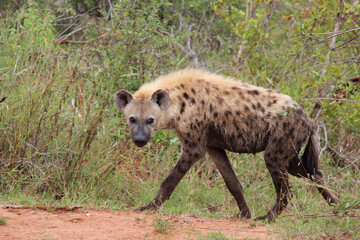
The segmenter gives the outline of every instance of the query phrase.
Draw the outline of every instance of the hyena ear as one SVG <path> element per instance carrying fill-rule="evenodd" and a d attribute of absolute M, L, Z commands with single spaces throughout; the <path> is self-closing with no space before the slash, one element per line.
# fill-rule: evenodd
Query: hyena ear
<path fill-rule="evenodd" d="M 133 99 L 133 95 L 127 91 L 122 89 L 115 94 L 114 98 L 114 102 L 115 108 L 119 111 L 123 111 L 126 105 Z"/>
<path fill-rule="evenodd" d="M 154 103 L 158 104 L 161 110 L 165 110 L 169 108 L 171 104 L 171 100 L 170 95 L 167 91 L 162 89 L 158 89 L 152 94 L 151 99 Z"/>

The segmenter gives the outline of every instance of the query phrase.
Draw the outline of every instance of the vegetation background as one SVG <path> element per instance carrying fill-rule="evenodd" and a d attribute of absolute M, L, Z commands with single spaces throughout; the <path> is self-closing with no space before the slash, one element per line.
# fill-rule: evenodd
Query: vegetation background
<path fill-rule="evenodd" d="M 174 131 L 157 131 L 146 148 L 136 148 L 132 143 L 121 115 L 113 107 L 112 99 L 115 92 L 122 88 L 134 91 L 142 84 L 162 74 L 186 67 L 204 68 L 214 72 L 239 78 L 246 82 L 278 90 L 293 97 L 318 123 L 321 140 L 321 163 L 326 183 L 340 197 L 340 205 L 333 207 L 327 206 L 312 184 L 305 180 L 291 178 L 294 196 L 289 207 L 272 225 L 286 238 L 334 239 L 358 237 L 360 198 L 359 190 L 360 120 L 360 7 L 359 0 L 315 1 L 295 0 L 187 0 L 85 0 L 39 0 L 6 0 L 0 2 L 0 201 L 33 205 L 82 205 L 90 207 L 131 210 L 150 201 L 179 156 L 178 140 Z M 205 158 L 192 169 L 160 211 L 165 214 L 195 214 L 211 217 L 233 217 L 239 210 L 212 162 Z M 246 198 L 254 216 L 263 215 L 275 199 L 274 188 L 261 156 L 229 154 L 237 174 L 243 185 Z"/>

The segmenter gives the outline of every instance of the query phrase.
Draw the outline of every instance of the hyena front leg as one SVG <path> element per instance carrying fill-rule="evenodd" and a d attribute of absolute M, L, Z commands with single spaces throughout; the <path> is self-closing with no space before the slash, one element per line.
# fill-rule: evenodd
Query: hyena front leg
<path fill-rule="evenodd" d="M 240 217 L 245 218 L 250 218 L 251 214 L 243 195 L 243 190 L 241 185 L 236 175 L 226 154 L 225 150 L 219 149 L 210 148 L 206 150 L 220 172 L 225 182 L 227 187 L 237 202 L 238 206 L 240 210 Z"/>
<path fill-rule="evenodd" d="M 198 149 L 184 149 L 183 147 L 181 155 L 177 163 L 168 176 L 162 183 L 155 197 L 151 202 L 144 206 L 135 210 L 138 211 L 151 210 L 155 210 L 162 205 L 162 203 L 166 201 L 170 196 L 178 184 L 188 171 L 200 158 L 204 156 L 205 152 Z"/>

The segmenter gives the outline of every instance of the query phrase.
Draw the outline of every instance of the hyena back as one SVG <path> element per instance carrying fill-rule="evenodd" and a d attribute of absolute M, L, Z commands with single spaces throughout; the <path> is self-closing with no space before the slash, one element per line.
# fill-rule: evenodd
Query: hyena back
<path fill-rule="evenodd" d="M 251 214 L 244 197 L 242 187 L 235 174 L 227 156 L 225 150 L 240 153 L 258 153 L 264 151 L 266 166 L 271 175 L 277 194 L 276 201 L 272 208 L 263 216 L 257 219 L 274 219 L 286 206 L 291 193 L 289 188 L 288 173 L 295 176 L 309 178 L 317 183 L 319 191 L 328 203 L 338 203 L 337 198 L 332 195 L 330 191 L 322 187 L 322 173 L 319 169 L 319 142 L 315 130 L 315 124 L 289 96 L 274 91 L 251 85 L 229 78 L 199 70 L 186 69 L 159 78 L 153 82 L 144 85 L 133 95 L 125 90 L 118 91 L 113 99 L 116 109 L 123 112 L 132 135 L 133 142 L 140 147 L 145 145 L 150 139 L 153 131 L 159 129 L 175 129 L 181 142 L 181 155 L 177 163 L 168 176 L 163 182 L 155 198 L 147 205 L 139 208 L 140 211 L 157 209 L 164 201 L 168 199 L 177 185 L 191 167 L 207 152 L 215 164 L 225 181 L 227 187 L 236 200 L 240 211 L 240 217 L 250 218 Z M 307 140 L 307 145 L 301 158 L 299 158 L 299 152 Z"/>

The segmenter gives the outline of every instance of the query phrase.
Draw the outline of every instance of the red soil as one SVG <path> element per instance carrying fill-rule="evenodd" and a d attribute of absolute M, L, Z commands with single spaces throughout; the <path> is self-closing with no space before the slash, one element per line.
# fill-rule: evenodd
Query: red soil
<path fill-rule="evenodd" d="M 243 221 L 236 219 L 227 219 L 223 218 L 215 219 L 211 219 L 193 216 L 176 215 L 168 216 L 155 213 L 122 212 L 118 211 L 103 211 L 64 207 L 49 210 L 47 207 L 38 207 L 32 208 L 24 206 L 0 205 L 0 218 L 5 219 L 7 225 L 0 225 L 0 239 L 99 239 L 193 239 L 204 238 L 207 234 L 221 232 L 224 236 L 240 239 L 246 238 L 257 239 L 275 239 L 279 234 L 270 230 L 264 225 L 259 225 L 252 227 L 249 222 Z M 154 225 L 156 219 L 167 220 L 171 223 L 166 233 L 160 233 L 155 231 Z"/>

